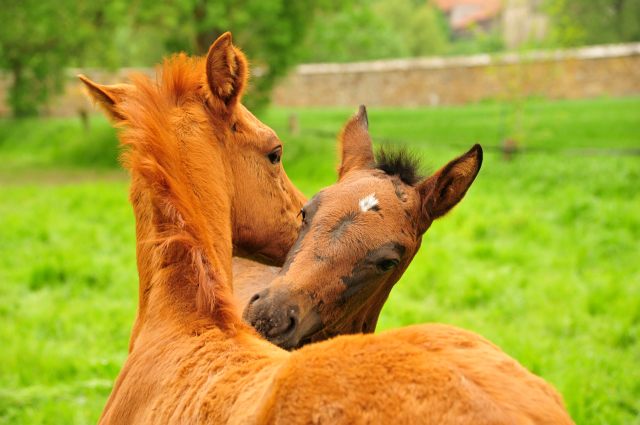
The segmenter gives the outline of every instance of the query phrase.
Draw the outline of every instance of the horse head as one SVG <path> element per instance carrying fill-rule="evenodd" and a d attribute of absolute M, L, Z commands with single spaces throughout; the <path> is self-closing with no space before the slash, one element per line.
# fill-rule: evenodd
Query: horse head
<path fill-rule="evenodd" d="M 231 41 L 231 34 L 226 32 L 212 45 L 205 59 L 188 57 L 184 54 L 177 54 L 158 68 L 158 81 L 154 84 L 143 76 L 133 76 L 133 84 L 99 85 L 80 75 L 89 96 L 118 126 L 131 128 L 130 137 L 141 134 L 148 139 L 172 140 L 166 147 L 159 143 L 146 143 L 149 151 L 155 150 L 154 161 L 162 155 L 166 156 L 165 161 L 179 162 L 199 203 L 219 202 L 217 194 L 223 193 L 222 202 L 232 207 L 231 214 L 232 236 L 234 254 L 272 265 L 282 265 L 286 254 L 296 238 L 300 222 L 295 216 L 306 199 L 287 177 L 281 162 L 283 146 L 274 131 L 262 123 L 240 103 L 248 77 L 247 62 L 244 55 Z M 210 223 L 216 223 L 220 217 L 204 217 Z M 123 142 L 137 149 L 142 144 Z M 130 155 L 126 158 L 138 158 Z"/>
<path fill-rule="evenodd" d="M 318 341 L 339 334 L 373 332 L 383 305 L 394 285 L 400 278 L 420 247 L 422 236 L 434 221 L 449 212 L 463 197 L 479 172 L 482 161 L 482 149 L 478 144 L 424 181 L 417 171 L 418 161 L 404 150 L 381 150 L 376 161 L 368 128 L 366 109 L 362 105 L 359 111 L 346 125 L 341 136 L 342 159 L 337 183 L 322 190 L 306 203 L 301 210 L 302 224 L 298 237 L 278 275 L 265 289 L 252 296 L 242 316 L 266 338 L 281 347 L 291 349 L 307 341 Z"/>
<path fill-rule="evenodd" d="M 174 55 L 158 66 L 154 80 L 140 74 L 131 76 L 131 84 L 99 85 L 80 75 L 88 95 L 121 130 L 119 136 L 123 148 L 122 161 L 132 174 L 130 197 L 136 219 L 137 257 L 140 283 L 138 311 L 131 335 L 130 351 L 143 329 L 152 329 L 160 324 L 190 323 L 198 319 L 213 320 L 231 329 L 242 321 L 231 293 L 231 258 L 234 253 L 271 265 L 282 265 L 290 247 L 296 240 L 300 222 L 296 215 L 306 199 L 289 180 L 281 164 L 282 144 L 272 129 L 261 123 L 240 102 L 248 77 L 247 62 L 242 52 L 231 43 L 231 33 L 224 33 L 211 47 L 206 57 L 189 57 L 183 53 Z"/>

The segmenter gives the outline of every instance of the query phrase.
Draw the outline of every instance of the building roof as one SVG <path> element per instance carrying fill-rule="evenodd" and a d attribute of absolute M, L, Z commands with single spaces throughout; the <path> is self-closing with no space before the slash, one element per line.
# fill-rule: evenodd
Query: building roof
<path fill-rule="evenodd" d="M 459 30 L 467 27 L 472 24 L 489 20 L 497 16 L 500 12 L 503 5 L 501 0 L 433 0 L 436 6 L 442 11 L 449 14 L 449 22 L 453 30 Z"/>

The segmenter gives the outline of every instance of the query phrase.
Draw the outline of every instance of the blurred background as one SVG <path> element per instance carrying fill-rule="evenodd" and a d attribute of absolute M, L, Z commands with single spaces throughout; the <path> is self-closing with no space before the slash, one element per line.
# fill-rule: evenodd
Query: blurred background
<path fill-rule="evenodd" d="M 252 62 L 252 78 L 244 103 L 285 142 L 283 164 L 292 181 L 308 196 L 336 181 L 336 133 L 362 102 L 367 105 L 374 144 L 406 145 L 422 154 L 425 169 L 434 171 L 478 142 L 486 149 L 482 170 L 460 206 L 426 232 L 420 253 L 393 291 L 383 311 L 377 330 L 433 321 L 456 325 L 481 333 L 535 373 L 552 383 L 564 396 L 570 415 L 579 424 L 640 424 L 640 16 L 640 0 L 218 0 L 114 0 L 107 2 L 56 0 L 4 0 L 0 9 L 0 424 L 96 423 L 125 358 L 137 301 L 134 218 L 127 200 L 128 175 L 119 169 L 116 131 L 84 98 L 76 77 L 81 72 L 100 84 L 124 82 L 132 70 L 154 75 L 153 65 L 176 51 L 201 55 L 227 29 Z"/>

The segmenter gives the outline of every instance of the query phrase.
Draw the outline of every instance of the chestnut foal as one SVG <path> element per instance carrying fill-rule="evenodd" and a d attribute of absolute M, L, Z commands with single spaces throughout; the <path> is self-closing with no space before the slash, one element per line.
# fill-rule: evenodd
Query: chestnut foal
<path fill-rule="evenodd" d="M 176 55 L 157 68 L 159 81 L 153 81 L 141 75 L 131 77 L 133 84 L 99 85 L 80 75 L 88 96 L 121 129 L 120 140 L 125 149 L 121 159 L 132 175 L 130 198 L 136 218 L 137 258 L 140 284 L 138 309 L 130 340 L 129 351 L 133 352 L 140 333 L 155 330 L 169 314 L 188 322 L 193 314 L 238 316 L 227 312 L 235 309 L 235 301 L 223 292 L 215 293 L 208 276 L 228 288 L 232 285 L 231 254 L 244 256 L 267 264 L 282 265 L 289 249 L 296 239 L 300 221 L 297 215 L 306 198 L 290 181 L 281 164 L 282 144 L 274 132 L 254 117 L 239 101 L 248 77 L 247 61 L 241 51 L 231 44 L 231 33 L 226 33 L 212 45 L 206 59 Z M 156 285 L 158 268 L 168 268 L 173 261 L 180 261 L 183 256 L 193 259 L 204 274 L 195 285 L 174 284 L 166 288 Z M 194 305 L 177 305 L 176 290 L 197 298 Z M 199 245 L 193 247 L 189 232 L 198 232 Z M 186 208 L 179 211 L 178 204 Z"/>
<path fill-rule="evenodd" d="M 372 333 L 375 329 L 380 312 L 393 286 L 400 278 L 420 247 L 422 237 L 433 221 L 445 215 L 461 200 L 479 172 L 482 161 L 482 149 L 478 144 L 464 155 L 455 159 L 425 181 L 417 174 L 418 162 L 404 151 L 379 150 L 376 162 L 368 129 L 368 122 L 365 109 L 362 105 L 357 117 L 346 126 L 342 140 L 342 163 L 339 170 L 338 183 L 322 190 L 305 204 L 301 212 L 303 223 L 298 239 L 281 270 L 251 263 L 244 260 L 234 260 L 234 290 L 241 305 L 246 305 L 244 316 L 266 339 L 286 349 L 298 347 L 303 343 L 320 341 L 339 334 Z M 250 290 L 261 288 L 251 296 Z"/>

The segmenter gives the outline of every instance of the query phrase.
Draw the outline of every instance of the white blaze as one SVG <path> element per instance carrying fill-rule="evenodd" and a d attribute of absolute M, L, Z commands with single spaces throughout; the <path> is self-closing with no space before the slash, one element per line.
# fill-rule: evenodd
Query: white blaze
<path fill-rule="evenodd" d="M 375 193 L 372 193 L 372 194 L 364 198 L 359 201 L 359 205 L 362 212 L 365 212 L 369 210 L 378 204 L 378 200 L 375 197 Z"/>

